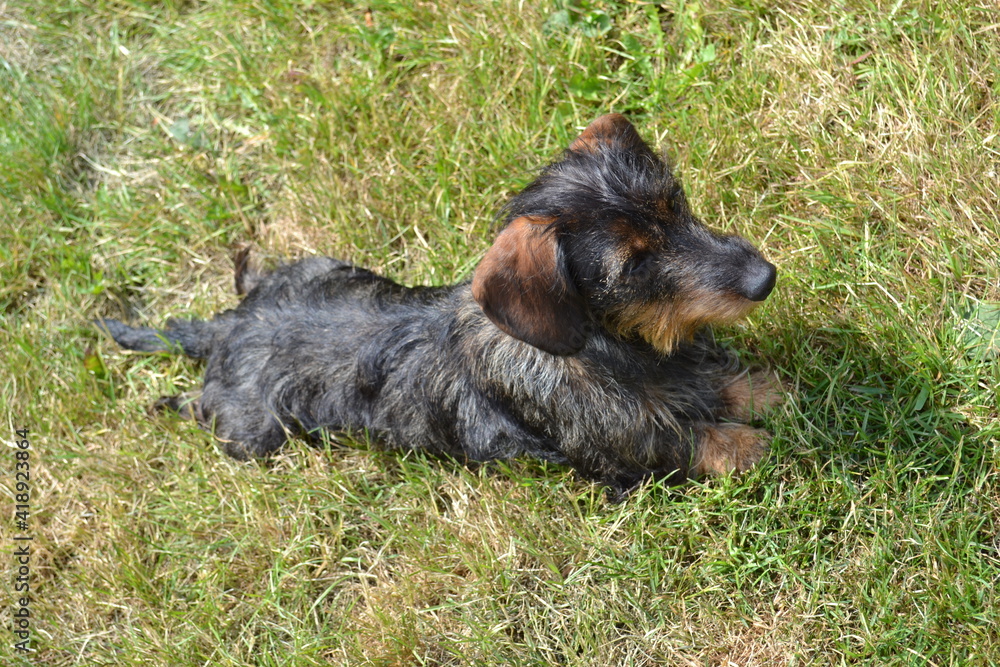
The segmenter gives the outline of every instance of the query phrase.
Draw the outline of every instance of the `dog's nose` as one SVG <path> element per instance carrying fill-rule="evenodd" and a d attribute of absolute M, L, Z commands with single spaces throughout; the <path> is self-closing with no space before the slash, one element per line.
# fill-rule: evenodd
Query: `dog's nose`
<path fill-rule="evenodd" d="M 765 300 L 772 291 L 776 281 L 776 267 L 764 259 L 759 262 L 755 262 L 749 267 L 748 272 L 743 282 L 743 296 L 752 301 L 759 302 Z"/>

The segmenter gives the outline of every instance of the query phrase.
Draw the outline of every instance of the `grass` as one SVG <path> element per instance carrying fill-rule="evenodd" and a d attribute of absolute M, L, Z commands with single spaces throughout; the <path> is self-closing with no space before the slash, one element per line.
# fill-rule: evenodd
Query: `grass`
<path fill-rule="evenodd" d="M 5 444 L 21 426 L 31 434 L 32 655 L 19 656 L 7 629 L 0 644 L 3 664 L 78 665 L 562 664 L 567 665 L 1000 665 L 1000 476 L 1000 363 L 989 341 L 1000 296 L 1000 13 L 990 3 L 701 1 L 653 5 L 601 1 L 420 3 L 268 0 L 188 1 L 20 0 L 0 5 L 0 394 Z M 358 439 L 317 451 L 295 442 L 271 464 L 239 464 L 220 456 L 209 435 L 184 422 L 144 414 L 154 397 L 198 386 L 201 368 L 187 360 L 122 353 L 87 324 L 95 315 L 149 321 L 232 306 L 230 249 L 250 241 L 266 259 L 324 253 L 363 263 L 403 282 L 445 284 L 468 276 L 487 246 L 496 209 L 595 116 L 621 110 L 676 162 L 695 209 L 709 225 L 752 238 L 780 268 L 779 289 L 745 325 L 720 333 L 749 358 L 768 360 L 797 389 L 798 401 L 769 420 L 773 456 L 747 476 L 670 489 L 650 485 L 617 507 L 565 470 L 519 460 L 478 472 L 417 455 L 382 454 Z M 13 599 L 15 524 L 1 523 L 3 585 Z M 14 515 L 13 444 L 4 462 L 5 516 Z"/>

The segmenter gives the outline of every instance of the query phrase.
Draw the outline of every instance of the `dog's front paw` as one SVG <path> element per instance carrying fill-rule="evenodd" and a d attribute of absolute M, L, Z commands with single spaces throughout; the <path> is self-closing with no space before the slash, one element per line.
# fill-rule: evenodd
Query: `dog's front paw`
<path fill-rule="evenodd" d="M 771 435 L 765 430 L 757 429 L 741 424 L 717 424 L 710 426 L 706 426 L 699 431 L 692 458 L 691 476 L 720 475 L 733 472 L 744 472 L 756 464 L 766 456 Z"/>
<path fill-rule="evenodd" d="M 723 416 L 744 422 L 748 422 L 773 410 L 792 396 L 792 390 L 772 371 L 758 371 L 751 373 L 745 373 L 737 377 L 722 389 L 721 396 L 724 405 Z"/>

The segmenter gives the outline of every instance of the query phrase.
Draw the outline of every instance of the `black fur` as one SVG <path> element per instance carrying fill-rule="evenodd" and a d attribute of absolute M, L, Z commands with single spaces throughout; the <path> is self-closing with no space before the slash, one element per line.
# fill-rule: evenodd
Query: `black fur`
<path fill-rule="evenodd" d="M 170 320 L 164 330 L 129 327 L 109 318 L 100 322 L 121 346 L 142 351 L 180 351 L 206 360 L 204 388 L 191 413 L 211 427 L 233 457 L 265 456 L 280 447 L 289 435 L 364 428 L 388 447 L 423 449 L 475 462 L 526 455 L 568 465 L 620 494 L 649 476 L 677 478 L 748 467 L 763 454 L 765 433 L 724 420 L 750 418 L 744 400 L 751 380 L 731 353 L 719 347 L 701 326 L 715 320 L 730 322 L 768 294 L 774 270 L 746 240 L 712 234 L 689 212 L 683 192 L 665 164 L 654 155 L 622 116 L 607 116 L 595 121 L 564 155 L 506 207 L 508 224 L 470 282 L 441 288 L 406 288 L 364 269 L 330 258 L 309 258 L 262 275 L 248 269 L 245 254 L 237 255 L 236 290 L 248 292 L 239 306 L 207 321 Z M 179 399 L 167 399 L 163 405 L 179 407 Z"/>

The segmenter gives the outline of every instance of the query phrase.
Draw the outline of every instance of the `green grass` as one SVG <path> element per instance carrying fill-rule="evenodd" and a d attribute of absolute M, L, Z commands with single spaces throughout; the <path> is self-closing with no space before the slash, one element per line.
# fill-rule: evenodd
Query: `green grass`
<path fill-rule="evenodd" d="M 991 3 L 875 2 L 671 2 L 660 6 L 600 1 L 419 3 L 267 0 L 19 1 L 0 7 L 0 428 L 29 427 L 32 435 L 32 657 L 15 656 L 5 601 L 0 662 L 43 665 L 803 665 L 1000 665 L 1000 398 L 1000 361 L 988 341 L 1000 292 L 1000 13 Z M 266 260 L 323 253 L 365 264 L 406 283 L 444 284 L 467 277 L 488 244 L 497 208 L 593 118 L 609 110 L 624 112 L 676 162 L 695 210 L 713 227 L 747 235 L 780 267 L 777 293 L 743 325 L 720 333 L 750 359 L 768 360 L 797 390 L 797 401 L 767 421 L 775 437 L 770 459 L 748 475 L 671 490 L 651 485 L 616 507 L 566 470 L 521 460 L 477 472 L 423 456 L 379 453 L 360 440 L 318 451 L 296 442 L 271 464 L 238 464 L 220 455 L 210 436 L 187 423 L 144 413 L 155 397 L 197 387 L 202 369 L 189 360 L 122 353 L 87 324 L 96 315 L 155 322 L 232 306 L 230 250 L 249 241 Z M 3 467 L 2 588 L 14 598 L 14 449 L 8 448 Z"/>

